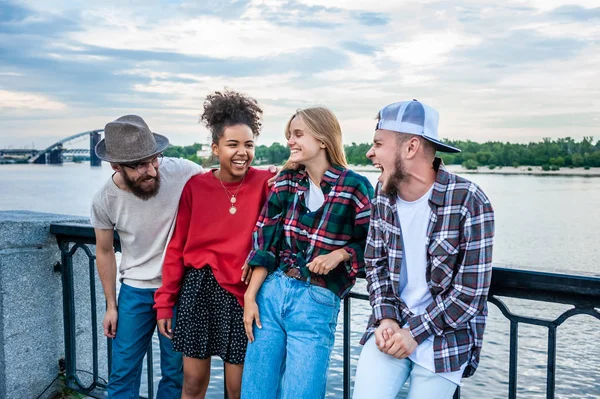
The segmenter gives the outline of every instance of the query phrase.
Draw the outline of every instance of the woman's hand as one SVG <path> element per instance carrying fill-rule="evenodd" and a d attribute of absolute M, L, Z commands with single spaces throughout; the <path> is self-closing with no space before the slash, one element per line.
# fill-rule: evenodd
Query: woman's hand
<path fill-rule="evenodd" d="M 244 309 L 244 326 L 246 334 L 250 343 L 254 341 L 253 328 L 253 324 L 255 321 L 258 328 L 262 328 L 259 312 L 258 306 L 255 300 L 251 299 L 245 298 Z"/>
<path fill-rule="evenodd" d="M 273 165 L 269 165 L 268 169 L 269 171 L 270 172 L 274 174 L 274 176 L 269 179 L 267 183 L 268 185 L 268 187 L 272 188 L 275 183 L 277 176 L 281 170 L 281 167 L 277 167 Z"/>
<path fill-rule="evenodd" d="M 253 271 L 252 267 L 251 267 L 246 263 L 245 263 L 242 268 L 242 272 L 241 281 L 243 281 L 246 285 L 250 282 Z"/>
<path fill-rule="evenodd" d="M 172 321 L 171 317 L 166 319 L 159 319 L 157 322 L 158 328 L 160 333 L 164 336 L 169 339 L 173 339 Z"/>
<path fill-rule="evenodd" d="M 340 249 L 330 252 L 329 254 L 317 256 L 317 257 L 307 264 L 308 269 L 313 273 L 317 274 L 326 275 L 332 270 L 337 267 L 340 263 L 346 260 L 349 256 L 345 250 Z"/>

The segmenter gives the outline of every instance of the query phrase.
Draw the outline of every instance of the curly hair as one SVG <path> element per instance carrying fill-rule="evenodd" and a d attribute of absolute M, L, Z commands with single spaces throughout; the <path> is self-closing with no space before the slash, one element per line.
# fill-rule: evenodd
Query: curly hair
<path fill-rule="evenodd" d="M 252 131 L 254 138 L 259 136 L 262 125 L 262 116 L 263 112 L 255 99 L 227 88 L 223 92 L 217 91 L 207 96 L 203 104 L 204 111 L 199 119 L 211 132 L 212 138 L 212 142 L 216 144 L 223 135 L 225 128 L 239 124 L 246 124 Z"/>

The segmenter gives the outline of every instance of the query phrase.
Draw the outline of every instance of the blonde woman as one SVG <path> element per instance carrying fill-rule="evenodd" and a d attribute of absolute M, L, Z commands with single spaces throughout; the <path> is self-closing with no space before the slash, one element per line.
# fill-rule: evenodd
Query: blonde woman
<path fill-rule="evenodd" d="M 245 295 L 244 324 L 249 341 L 242 384 L 242 397 L 250 399 L 263 398 L 324 398 L 330 355 L 333 345 L 341 298 L 348 294 L 358 275 L 364 275 L 364 261 L 363 256 L 370 215 L 370 200 L 374 190 L 367 179 L 348 169 L 343 149 L 341 128 L 335 115 L 328 108 L 316 107 L 297 111 L 289 120 L 285 133 L 291 153 L 290 157 L 276 181 L 273 192 L 261 212 L 253 236 L 253 247 L 245 267 L 253 269 L 252 276 Z"/>

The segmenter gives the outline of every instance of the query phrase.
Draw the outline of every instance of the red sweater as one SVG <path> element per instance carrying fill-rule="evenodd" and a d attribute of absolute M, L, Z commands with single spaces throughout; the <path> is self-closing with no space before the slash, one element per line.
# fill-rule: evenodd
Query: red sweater
<path fill-rule="evenodd" d="M 186 269 L 191 267 L 199 269 L 205 266 L 210 266 L 218 283 L 226 290 L 236 296 L 242 306 L 246 286 L 241 280 L 242 267 L 251 249 L 252 233 L 257 219 L 270 191 L 266 181 L 274 175 L 269 171 L 250 168 L 241 187 L 236 196 L 237 201 L 235 205 L 237 212 L 233 215 L 229 214 L 230 197 L 223 188 L 219 179 L 214 176 L 215 171 L 195 176 L 188 181 L 181 195 L 174 233 L 167 248 L 162 273 L 162 286 L 156 291 L 154 307 L 157 311 L 157 319 L 172 318 L 174 306 L 178 299 Z M 230 193 L 234 194 L 240 183 L 223 183 Z"/>

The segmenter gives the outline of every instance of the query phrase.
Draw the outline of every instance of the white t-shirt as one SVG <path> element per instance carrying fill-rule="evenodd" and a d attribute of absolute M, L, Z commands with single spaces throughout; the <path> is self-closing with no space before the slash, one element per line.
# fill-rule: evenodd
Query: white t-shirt
<path fill-rule="evenodd" d="M 305 198 L 307 207 L 311 212 L 315 212 L 317 210 L 323 205 L 324 201 L 324 195 L 321 188 L 314 183 L 309 179 L 310 184 L 309 186 L 309 190 L 306 194 Z"/>
<path fill-rule="evenodd" d="M 399 288 L 400 296 L 412 312 L 416 315 L 424 314 L 426 309 L 433 301 L 426 278 L 427 262 L 427 232 L 431 211 L 429 200 L 433 189 L 433 185 L 425 195 L 413 202 L 407 202 L 396 196 L 396 206 L 402 232 L 403 248 L 403 255 L 399 281 Z M 429 370 L 435 372 L 433 344 L 434 339 L 432 335 L 426 340 L 420 344 L 409 357 L 412 361 Z M 437 374 L 459 385 L 466 363 L 458 371 Z"/>
<path fill-rule="evenodd" d="M 139 288 L 157 288 L 161 286 L 162 264 L 165 250 L 173 230 L 181 193 L 187 181 L 195 174 L 203 172 L 202 167 L 190 161 L 172 158 L 164 158 L 159 168 L 160 178 L 160 187 L 156 196 L 145 201 L 137 197 L 132 193 L 118 188 L 111 178 L 94 196 L 91 209 L 91 223 L 94 228 L 116 230 L 120 236 L 122 253 L 118 279 L 128 285 Z"/>

